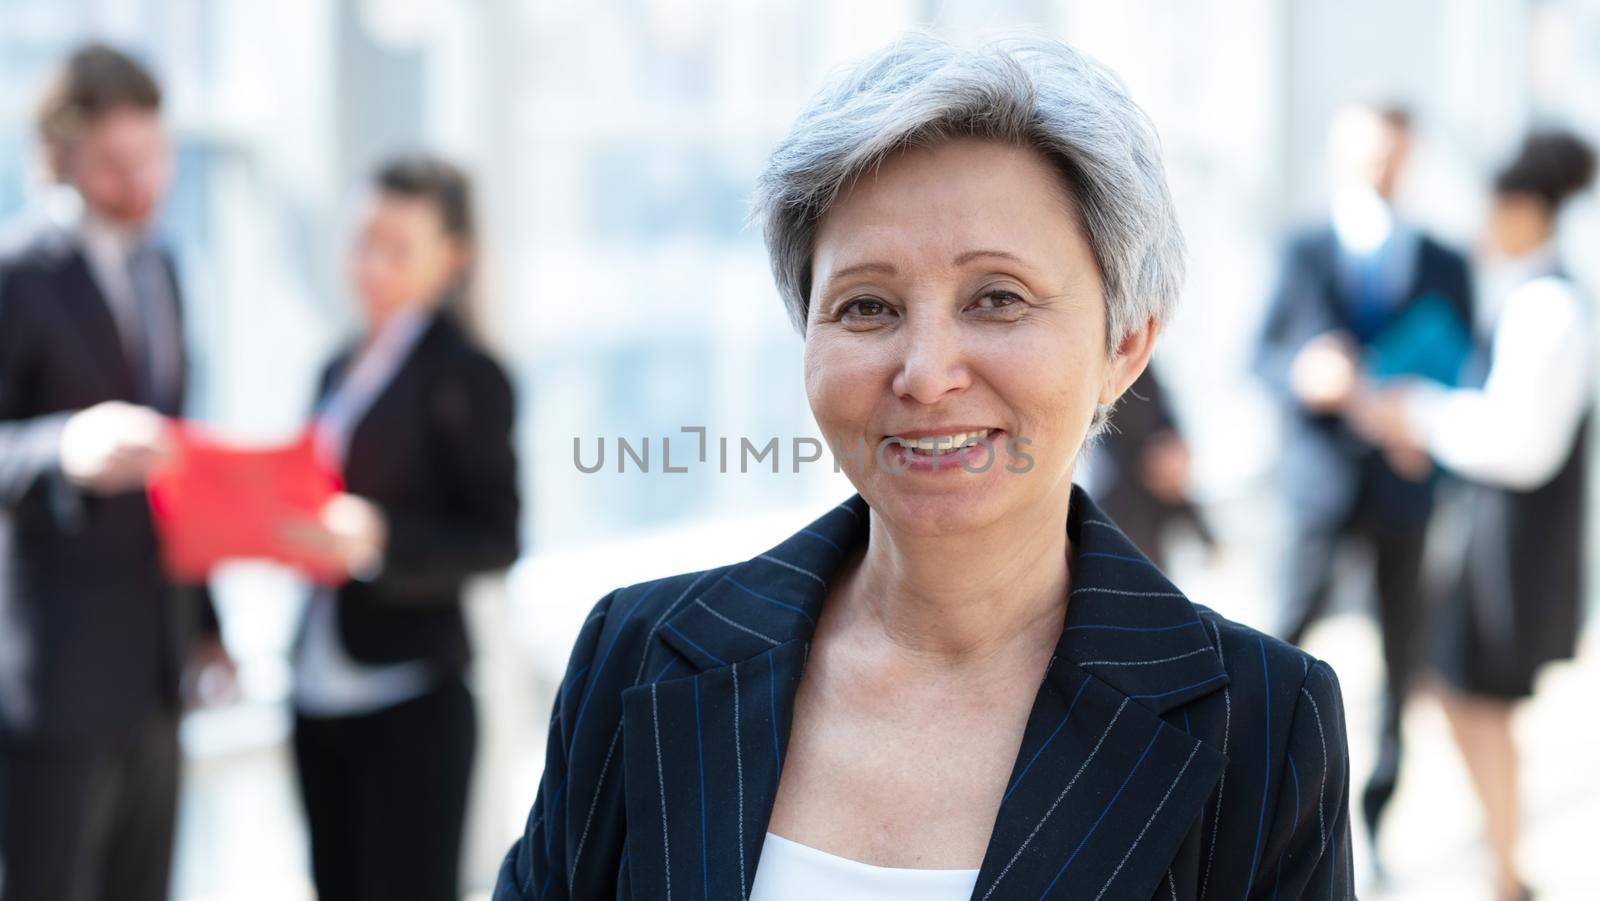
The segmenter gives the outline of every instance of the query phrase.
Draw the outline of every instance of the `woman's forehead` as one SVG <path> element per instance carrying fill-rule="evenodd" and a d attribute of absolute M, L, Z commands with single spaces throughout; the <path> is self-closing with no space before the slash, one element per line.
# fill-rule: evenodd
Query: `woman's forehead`
<path fill-rule="evenodd" d="M 890 154 L 865 170 L 844 189 L 829 211 L 829 216 L 843 207 L 877 206 L 885 202 L 903 204 L 909 199 L 924 198 L 930 205 L 972 199 L 976 196 L 1000 196 L 1015 201 L 1053 189 L 1061 189 L 1060 177 L 1044 154 L 1033 148 L 990 139 L 959 137 L 946 139 L 930 145 L 913 145 Z"/>
<path fill-rule="evenodd" d="M 436 203 L 428 199 L 375 188 L 367 195 L 365 208 L 368 224 L 375 227 L 403 230 L 421 235 L 443 234 L 443 217 Z"/>
<path fill-rule="evenodd" d="M 890 157 L 844 192 L 819 224 L 814 262 L 816 272 L 824 277 L 880 261 L 880 256 L 910 261 L 915 265 L 963 265 L 983 256 L 1006 257 L 1042 265 L 1077 229 L 1061 179 L 1042 155 L 1029 149 L 990 141 L 960 138 L 931 147 L 907 149 Z"/>

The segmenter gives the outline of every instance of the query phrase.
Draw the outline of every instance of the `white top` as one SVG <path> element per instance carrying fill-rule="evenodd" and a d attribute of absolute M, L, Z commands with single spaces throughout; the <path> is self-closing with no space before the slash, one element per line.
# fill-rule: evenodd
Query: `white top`
<path fill-rule="evenodd" d="M 378 711 L 422 695 L 432 687 L 432 676 L 422 660 L 380 665 L 363 664 L 350 657 L 339 635 L 336 592 L 326 586 L 313 589 L 304 633 L 295 662 L 294 705 L 301 714 L 316 717 L 354 716 Z M 397 315 L 352 359 L 319 410 L 314 427 L 315 448 L 326 464 L 341 470 L 351 433 L 403 364 L 428 323 L 427 316 L 409 311 Z"/>
<path fill-rule="evenodd" d="M 767 832 L 750 895 L 751 901 L 812 901 L 823 897 L 832 901 L 966 901 L 973 893 L 979 873 L 979 869 L 917 869 L 874 866 L 824 852 Z"/>
<path fill-rule="evenodd" d="M 1554 250 L 1548 246 L 1510 263 L 1490 281 L 1507 286 L 1499 292 L 1485 292 L 1495 322 L 1492 354 L 1486 382 L 1481 389 L 1422 388 L 1409 404 L 1408 417 L 1432 456 L 1445 468 L 1474 481 L 1519 490 L 1533 490 L 1552 480 L 1569 455 L 1584 413 L 1589 409 L 1593 374 L 1591 328 L 1580 297 L 1568 280 L 1548 274 L 1554 263 Z"/>

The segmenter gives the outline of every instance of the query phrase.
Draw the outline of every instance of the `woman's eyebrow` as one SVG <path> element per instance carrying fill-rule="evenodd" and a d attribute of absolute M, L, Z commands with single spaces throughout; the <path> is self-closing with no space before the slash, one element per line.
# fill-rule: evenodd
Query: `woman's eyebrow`
<path fill-rule="evenodd" d="M 894 276 L 898 275 L 898 269 L 891 263 L 880 261 L 869 261 L 848 266 L 828 274 L 827 280 L 831 282 L 854 275 L 866 273 Z M 956 266 L 963 266 L 977 259 L 988 258 L 1003 259 L 1026 266 L 1028 261 L 1010 252 L 996 249 L 974 249 L 959 253 L 951 263 Z"/>
<path fill-rule="evenodd" d="M 961 266 L 981 258 L 996 258 L 1008 260 L 1025 266 L 1029 265 L 1026 261 L 1016 255 L 1006 251 L 991 249 L 975 249 L 962 252 L 954 258 L 953 265 Z"/>
<path fill-rule="evenodd" d="M 870 261 L 852 265 L 828 274 L 827 281 L 832 282 L 855 274 L 870 273 L 891 276 L 898 275 L 898 269 L 888 262 Z"/>

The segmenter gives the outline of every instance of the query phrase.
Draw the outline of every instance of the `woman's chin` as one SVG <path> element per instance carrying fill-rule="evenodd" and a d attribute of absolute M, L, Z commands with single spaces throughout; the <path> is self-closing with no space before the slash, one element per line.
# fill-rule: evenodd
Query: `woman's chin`
<path fill-rule="evenodd" d="M 907 534 L 934 536 L 969 532 L 986 527 L 1002 519 L 1013 506 L 1017 485 L 1007 484 L 1019 477 L 1015 474 L 961 472 L 933 479 L 919 477 L 913 473 L 877 472 L 863 495 L 875 512 L 898 531 Z"/>

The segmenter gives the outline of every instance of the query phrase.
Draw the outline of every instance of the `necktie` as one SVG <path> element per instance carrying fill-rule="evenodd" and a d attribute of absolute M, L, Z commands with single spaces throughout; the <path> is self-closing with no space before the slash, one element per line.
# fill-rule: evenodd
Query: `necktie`
<path fill-rule="evenodd" d="M 179 376 L 179 342 L 169 276 L 162 254 L 151 242 L 141 242 L 129 252 L 127 263 L 138 318 L 137 341 L 138 349 L 132 360 L 141 402 L 169 414 L 176 413 L 177 383 Z"/>
<path fill-rule="evenodd" d="M 1355 295 L 1354 330 L 1359 340 L 1364 343 L 1374 338 L 1384 327 L 1389 311 L 1384 282 L 1384 267 L 1390 242 L 1386 241 L 1358 263 Z"/>

